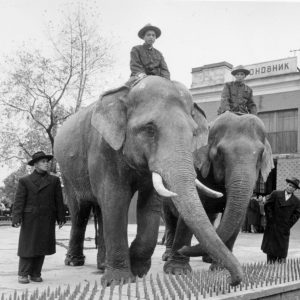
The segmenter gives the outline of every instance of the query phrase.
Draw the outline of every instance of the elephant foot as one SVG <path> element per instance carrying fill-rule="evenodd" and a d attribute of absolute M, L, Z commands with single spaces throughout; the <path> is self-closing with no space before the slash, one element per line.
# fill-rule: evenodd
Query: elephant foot
<path fill-rule="evenodd" d="M 110 286 L 113 282 L 118 285 L 122 282 L 123 283 L 131 282 L 135 282 L 135 278 L 132 273 L 128 270 L 121 270 L 109 268 L 106 268 L 105 272 L 101 279 L 101 285 L 105 287 L 106 286 Z"/>
<path fill-rule="evenodd" d="M 105 263 L 99 262 L 97 262 L 97 269 L 98 269 L 100 274 L 104 273 L 106 268 L 106 267 Z"/>
<path fill-rule="evenodd" d="M 165 273 L 170 274 L 168 273 L 175 274 L 180 274 L 178 275 L 186 274 L 192 271 L 191 267 L 188 261 L 184 261 L 180 260 L 169 259 L 164 265 L 163 269 Z"/>
<path fill-rule="evenodd" d="M 166 248 L 166 249 L 162 256 L 162 261 L 168 261 L 168 260 L 171 256 L 172 252 L 170 248 Z"/>
<path fill-rule="evenodd" d="M 71 255 L 67 254 L 64 262 L 66 264 L 64 265 L 73 266 L 80 266 L 84 265 L 85 261 L 85 256 L 83 255 L 75 256 L 77 255 Z"/>
<path fill-rule="evenodd" d="M 131 257 L 131 270 L 133 275 L 135 276 L 142 277 L 147 274 L 151 266 L 151 258 L 147 260 L 142 260 Z"/>

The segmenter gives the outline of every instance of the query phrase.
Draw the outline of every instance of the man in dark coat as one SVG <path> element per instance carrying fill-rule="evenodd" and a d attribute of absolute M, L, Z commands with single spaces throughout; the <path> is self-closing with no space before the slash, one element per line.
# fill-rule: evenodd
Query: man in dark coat
<path fill-rule="evenodd" d="M 257 114 L 257 108 L 255 103 L 253 99 L 253 91 L 249 86 L 244 83 L 246 76 L 250 74 L 250 71 L 246 69 L 242 66 L 238 66 L 230 73 L 235 77 L 235 81 L 225 83 L 222 93 L 220 106 L 218 110 L 218 114 L 222 114 L 226 111 L 229 111 L 241 113 L 246 113 Z"/>
<path fill-rule="evenodd" d="M 127 83 L 129 86 L 133 84 L 141 78 L 147 75 L 155 75 L 170 79 L 170 73 L 167 65 L 161 52 L 154 48 L 153 45 L 156 39 L 160 37 L 161 31 L 158 27 L 148 24 L 138 32 L 138 36 L 146 42 L 142 45 L 134 46 L 131 51 L 130 56 L 130 67 L 131 73 L 129 81 Z"/>
<path fill-rule="evenodd" d="M 288 251 L 290 231 L 291 227 L 296 223 L 300 216 L 300 200 L 294 195 L 294 191 L 300 188 L 299 185 L 300 182 L 297 178 L 294 177 L 286 179 L 287 183 L 286 189 L 282 191 L 277 190 L 272 192 L 271 195 L 266 198 L 265 209 L 266 221 L 266 225 L 261 248 L 263 252 L 267 254 L 267 260 L 270 264 L 276 261 L 281 262 L 285 262 Z"/>
<path fill-rule="evenodd" d="M 13 206 L 12 223 L 13 228 L 21 226 L 18 249 L 19 263 L 18 279 L 19 283 L 29 283 L 28 275 L 31 281 L 38 282 L 42 282 L 41 272 L 45 256 L 56 253 L 55 232 L 55 224 L 56 220 L 60 228 L 65 224 L 65 212 L 60 181 L 58 177 L 48 174 L 48 163 L 54 157 L 51 155 L 47 155 L 43 152 L 39 151 L 32 156 L 32 160 L 27 163 L 32 166 L 36 169 L 30 175 L 20 178 Z"/>

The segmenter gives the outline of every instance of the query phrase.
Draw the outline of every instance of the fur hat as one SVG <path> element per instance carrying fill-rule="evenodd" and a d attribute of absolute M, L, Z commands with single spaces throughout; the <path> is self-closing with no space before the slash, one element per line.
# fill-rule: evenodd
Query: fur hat
<path fill-rule="evenodd" d="M 146 24 L 143 28 L 139 30 L 138 35 L 141 39 L 143 39 L 145 35 L 146 32 L 150 30 L 153 30 L 155 32 L 156 36 L 156 38 L 159 38 L 161 34 L 161 30 L 157 27 L 150 24 Z"/>

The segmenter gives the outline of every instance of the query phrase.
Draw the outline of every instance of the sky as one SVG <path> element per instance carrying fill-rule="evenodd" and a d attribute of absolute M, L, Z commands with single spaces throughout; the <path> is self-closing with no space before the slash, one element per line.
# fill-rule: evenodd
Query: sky
<path fill-rule="evenodd" d="M 148 23 L 160 27 L 162 34 L 160 38 L 156 40 L 154 47 L 162 52 L 171 72 L 171 79 L 180 81 L 188 87 L 191 87 L 191 69 L 208 64 L 226 61 L 235 66 L 241 64 L 245 65 L 289 57 L 295 55 L 289 50 L 300 49 L 300 1 L 236 1 L 232 2 L 224 1 L 215 1 L 141 0 L 83 0 L 0 0 L 0 67 L 2 55 L 8 55 L 25 43 L 29 43 L 37 47 L 46 47 L 47 43 L 46 27 L 50 20 L 58 24 L 69 11 L 81 5 L 101 13 L 97 23 L 99 30 L 104 37 L 112 41 L 115 64 L 110 80 L 111 84 L 116 86 L 123 83 L 129 76 L 129 59 L 130 49 L 134 46 L 144 42 L 136 36 L 139 29 Z M 7 175 L 8 170 L 0 167 L 0 184 L 3 176 Z"/>

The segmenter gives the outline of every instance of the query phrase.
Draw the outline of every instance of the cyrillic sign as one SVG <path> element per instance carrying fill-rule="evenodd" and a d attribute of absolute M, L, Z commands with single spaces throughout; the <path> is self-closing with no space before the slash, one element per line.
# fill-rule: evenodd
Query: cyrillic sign
<path fill-rule="evenodd" d="M 283 59 L 266 62 L 262 63 L 245 66 L 245 68 L 249 70 L 251 72 L 250 73 L 247 77 L 247 79 L 252 79 L 262 77 L 272 76 L 277 75 L 290 73 L 297 72 L 297 57 L 291 57 L 289 58 Z"/>

